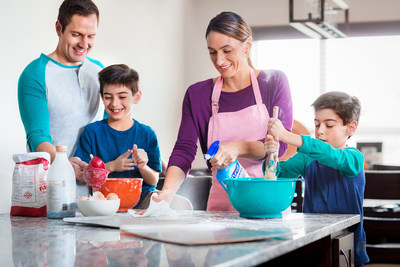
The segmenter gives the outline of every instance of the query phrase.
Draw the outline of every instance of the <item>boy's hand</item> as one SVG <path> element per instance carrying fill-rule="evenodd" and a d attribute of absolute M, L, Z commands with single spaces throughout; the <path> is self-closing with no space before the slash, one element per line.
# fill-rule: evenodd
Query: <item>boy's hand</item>
<path fill-rule="evenodd" d="M 133 147 L 132 152 L 132 157 L 133 161 L 135 164 L 140 169 L 144 168 L 147 165 L 148 161 L 148 157 L 146 152 L 142 149 L 138 149 L 136 143 Z"/>
<path fill-rule="evenodd" d="M 269 154 L 277 153 L 279 149 L 279 140 L 274 138 L 273 136 L 268 134 L 265 139 L 264 146 L 266 154 L 271 155 Z"/>
<path fill-rule="evenodd" d="M 120 172 L 129 170 L 133 170 L 135 165 L 136 165 L 133 159 L 131 158 L 127 158 L 132 154 L 132 150 L 128 150 L 128 151 L 118 157 L 116 160 L 112 161 L 109 162 L 104 165 L 106 165 L 106 169 L 111 172 L 116 172 L 116 171 Z"/>
<path fill-rule="evenodd" d="M 276 141 L 281 141 L 299 148 L 303 145 L 303 141 L 301 135 L 298 135 L 291 132 L 285 129 L 280 120 L 278 119 L 271 118 L 269 121 L 268 126 L 268 135 L 270 135 L 274 137 Z M 267 149 L 266 147 L 265 145 L 265 149 Z"/>
<path fill-rule="evenodd" d="M 285 134 L 287 131 L 284 127 L 279 119 L 270 118 L 268 124 L 268 135 L 271 135 L 277 139 L 280 140 L 284 141 L 283 138 Z"/>

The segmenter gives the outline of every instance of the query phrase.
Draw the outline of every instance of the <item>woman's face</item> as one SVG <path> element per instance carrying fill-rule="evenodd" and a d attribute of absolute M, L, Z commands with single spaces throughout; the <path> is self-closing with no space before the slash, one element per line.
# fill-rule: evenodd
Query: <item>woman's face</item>
<path fill-rule="evenodd" d="M 247 42 L 242 42 L 238 40 L 218 32 L 211 31 L 207 37 L 207 44 L 211 60 L 218 71 L 219 71 L 223 78 L 228 78 L 232 77 L 242 69 L 243 67 L 248 66 L 246 55 L 251 45 L 249 45 L 249 38 Z"/>

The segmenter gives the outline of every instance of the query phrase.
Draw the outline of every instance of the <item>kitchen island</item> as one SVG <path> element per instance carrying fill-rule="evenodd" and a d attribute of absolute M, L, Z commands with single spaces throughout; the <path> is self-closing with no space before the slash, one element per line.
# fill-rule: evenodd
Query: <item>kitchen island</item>
<path fill-rule="evenodd" d="M 173 242 L 164 242 L 132 235 L 129 231 L 121 231 L 117 228 L 122 225 L 134 228 L 135 225 L 150 225 L 159 223 L 159 230 L 169 223 L 166 219 L 142 218 L 133 218 L 125 213 L 93 221 L 93 217 L 75 217 L 79 220 L 92 220 L 92 224 L 66 222 L 58 219 L 49 219 L 42 217 L 22 217 L 5 214 L 0 215 L 0 266 L 73 266 L 252 266 L 264 263 L 268 266 L 288 264 L 315 266 L 330 266 L 338 264 L 338 246 L 344 245 L 339 241 L 353 236 L 348 230 L 360 221 L 360 215 L 340 214 L 312 214 L 292 213 L 283 218 L 267 219 L 244 219 L 234 213 L 224 212 L 186 211 L 179 213 L 177 218 L 170 221 L 174 225 L 189 226 L 195 233 L 198 223 L 224 225 L 231 229 L 247 230 L 252 233 L 259 231 L 268 232 L 263 240 L 222 244 L 192 245 L 180 245 Z M 236 242 L 234 235 L 226 239 Z M 212 232 L 207 240 L 214 240 Z M 108 227 L 100 226 L 104 222 Z M 268 237 L 268 233 L 277 232 Z M 346 249 L 352 250 L 352 245 Z"/>

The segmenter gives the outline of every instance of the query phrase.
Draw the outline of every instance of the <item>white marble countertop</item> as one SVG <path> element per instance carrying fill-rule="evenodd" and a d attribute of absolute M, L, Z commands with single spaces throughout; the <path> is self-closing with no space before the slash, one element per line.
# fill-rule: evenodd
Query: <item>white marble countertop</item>
<path fill-rule="evenodd" d="M 223 212 L 211 213 L 200 211 L 196 211 L 191 214 L 186 214 L 176 221 L 183 224 L 197 222 L 214 222 L 230 226 L 244 226 L 252 230 L 273 229 L 286 229 L 291 234 L 282 238 L 275 238 L 251 242 L 213 245 L 187 246 L 155 241 L 129 235 L 117 229 L 69 223 L 56 219 L 48 219 L 44 217 L 22 217 L 5 214 L 0 215 L 0 266 L 42 266 L 46 263 L 50 266 L 216 266 L 252 266 L 263 263 L 347 228 L 359 222 L 361 216 L 348 214 L 311 214 L 293 213 L 283 218 L 257 220 L 241 218 L 237 215 Z M 131 220 L 127 214 L 118 214 L 113 223 L 122 224 L 132 224 Z M 152 223 L 148 221 L 142 224 Z"/>

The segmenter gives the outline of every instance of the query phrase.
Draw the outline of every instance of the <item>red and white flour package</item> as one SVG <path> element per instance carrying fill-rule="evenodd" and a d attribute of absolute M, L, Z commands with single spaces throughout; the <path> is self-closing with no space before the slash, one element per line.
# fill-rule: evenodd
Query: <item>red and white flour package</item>
<path fill-rule="evenodd" d="M 46 216 L 46 203 L 47 175 L 50 164 L 50 154 L 46 152 L 31 152 L 33 153 L 14 154 L 13 159 L 15 162 L 15 166 L 13 175 L 13 179 L 10 215 L 33 216 Z"/>

